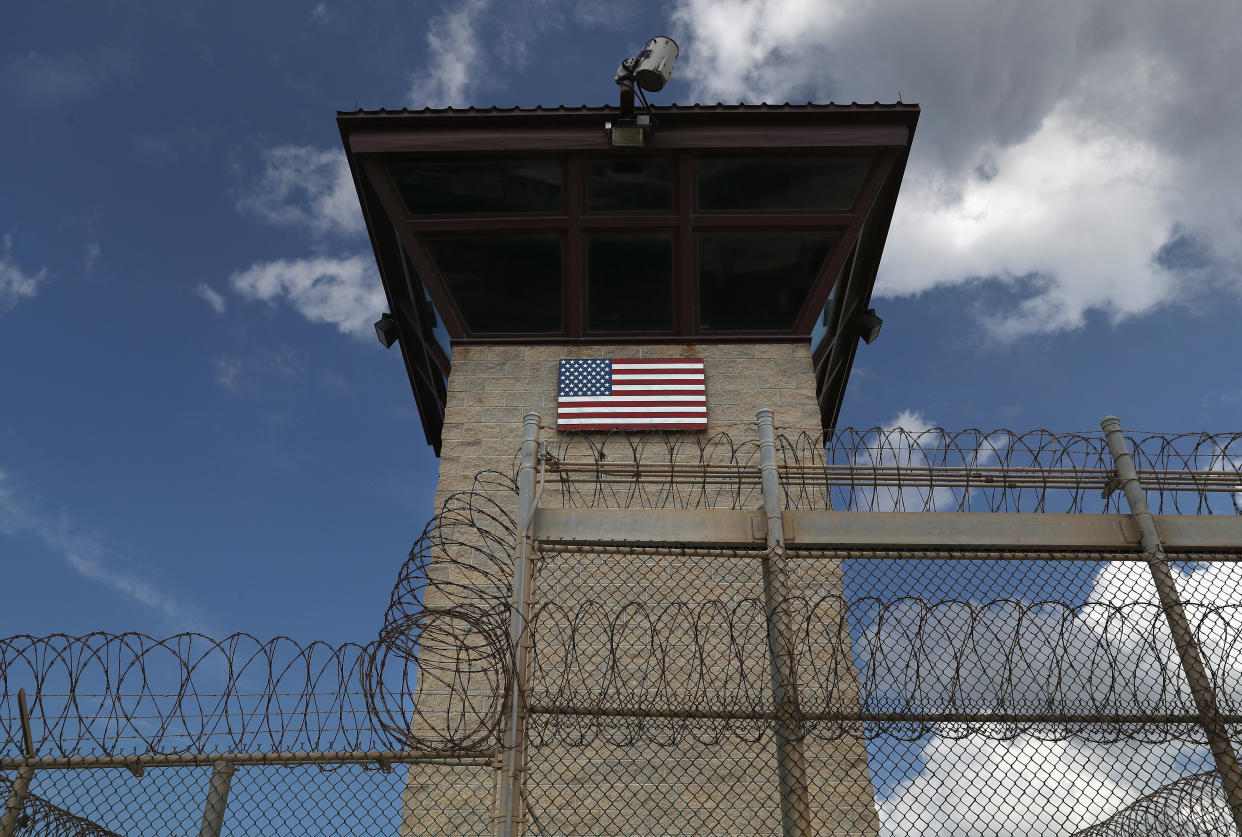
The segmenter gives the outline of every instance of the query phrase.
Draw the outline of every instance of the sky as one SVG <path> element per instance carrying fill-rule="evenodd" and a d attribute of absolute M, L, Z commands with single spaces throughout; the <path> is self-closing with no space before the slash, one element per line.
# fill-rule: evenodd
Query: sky
<path fill-rule="evenodd" d="M 924 108 L 873 301 L 886 325 L 877 343 L 859 349 L 841 424 L 1092 430 L 1110 413 L 1130 429 L 1236 431 L 1241 424 L 1242 168 L 1235 159 L 1242 122 L 1235 81 L 1242 76 L 1242 4 L 1201 0 L 942 0 L 674 0 L 607 5 L 583 0 L 466 0 L 459 2 L 72 3 L 52 1 L 7 6 L 0 29 L 0 166 L 0 635 L 118 631 L 282 634 L 336 642 L 374 637 L 397 569 L 431 514 L 437 461 L 425 443 L 398 352 L 381 349 L 369 326 L 385 308 L 333 113 L 363 107 L 599 105 L 616 101 L 615 67 L 654 34 L 670 34 L 682 47 L 674 77 L 653 103 L 906 101 Z"/>
<path fill-rule="evenodd" d="M 1128 427 L 1174 431 L 1237 429 L 1242 412 L 1238 317 L 1242 309 L 1242 169 L 1233 158 L 1242 115 L 1229 86 L 1242 70 L 1232 34 L 1242 30 L 1242 8 L 1234 4 L 962 0 L 935 4 L 825 0 L 693 0 L 613 6 L 570 0 L 324 3 L 27 4 L 7 10 L 0 37 L 0 99 L 7 114 L 0 195 L 0 559 L 8 595 L 0 632 L 238 630 L 342 641 L 372 634 L 397 567 L 429 516 L 437 463 L 424 441 L 398 353 L 381 349 L 369 326 L 385 306 L 333 117 L 337 108 L 609 104 L 616 65 L 652 35 L 666 32 L 682 45 L 675 75 L 656 103 L 904 100 L 924 108 L 873 302 L 886 324 L 877 343 L 859 349 L 841 424 L 1088 430 L 1113 413 Z"/>

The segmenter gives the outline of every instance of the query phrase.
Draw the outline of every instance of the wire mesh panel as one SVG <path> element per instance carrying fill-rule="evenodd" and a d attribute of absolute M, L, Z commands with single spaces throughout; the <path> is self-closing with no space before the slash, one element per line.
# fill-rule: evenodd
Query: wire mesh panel
<path fill-rule="evenodd" d="M 337 646 L 249 637 L 95 635 L 0 638 L 0 835 L 214 834 L 643 835 L 1239 835 L 1242 801 L 1242 539 L 1238 523 L 1242 436 L 1085 434 L 868 431 L 772 436 L 761 421 L 759 442 L 713 437 L 607 434 L 526 445 L 518 477 L 483 471 L 470 490 L 448 498 L 400 571 L 379 635 L 372 642 Z M 627 527 L 570 539 L 535 541 L 536 506 L 598 522 L 584 511 L 621 512 Z M 1020 544 L 1006 528 L 1104 538 L 1106 546 Z M 873 521 L 869 541 L 832 539 L 844 519 Z M 936 542 L 908 534 L 923 525 L 936 527 Z"/>
<path fill-rule="evenodd" d="M 391 765 L 387 771 L 373 766 L 339 765 L 249 765 L 235 768 L 219 833 L 229 835 L 488 834 L 491 822 L 490 792 L 486 798 L 462 798 L 482 778 L 490 790 L 491 766 Z M 18 823 L 17 835 L 71 835 L 89 837 L 108 835 L 198 834 L 203 826 L 212 768 L 173 766 L 146 769 L 140 777 L 124 769 L 40 769 Z"/>

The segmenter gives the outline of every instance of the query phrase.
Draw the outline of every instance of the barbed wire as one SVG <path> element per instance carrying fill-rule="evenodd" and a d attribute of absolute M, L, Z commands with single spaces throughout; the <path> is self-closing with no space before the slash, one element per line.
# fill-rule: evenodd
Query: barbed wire
<path fill-rule="evenodd" d="M 1072 837 L 1146 837 L 1151 834 L 1166 837 L 1206 837 L 1210 835 L 1233 836 L 1237 832 L 1219 775 L 1215 770 L 1184 777 L 1142 797 L 1104 821 L 1075 833 Z"/>
<path fill-rule="evenodd" d="M 850 602 L 836 596 L 791 601 L 798 700 L 808 736 L 826 739 L 862 736 L 916 741 L 928 735 L 1009 740 L 1023 735 L 1045 740 L 1136 741 L 1202 741 L 1197 717 L 1161 607 L 1152 603 L 1067 605 L 1061 602 L 865 599 Z M 538 713 L 567 717 L 554 730 L 580 740 L 625 736 L 670 742 L 683 735 L 751 738 L 775 715 L 770 694 L 763 600 L 754 598 L 740 601 L 587 603 L 542 605 L 532 622 L 536 653 L 529 701 Z M 1208 649 L 1223 712 L 1233 716 L 1242 704 L 1242 606 L 1188 607 L 1200 643 Z"/>
<path fill-rule="evenodd" d="M 40 835 L 40 837 L 123 837 L 115 832 L 107 829 L 88 819 L 74 814 L 38 796 L 31 795 L 26 797 L 21 813 L 16 821 L 18 835 Z M 7 788 L 11 781 L 6 775 L 0 773 L 0 788 Z"/>
<path fill-rule="evenodd" d="M 0 751 L 21 752 L 16 689 L 29 691 L 39 755 L 360 750 L 491 751 L 513 689 L 509 674 L 512 561 L 517 546 L 514 476 L 490 471 L 477 475 L 471 490 L 450 496 L 413 548 L 399 574 L 378 637 L 370 643 L 334 646 L 236 634 L 218 640 L 190 633 L 159 639 L 135 633 L 0 639 Z M 1003 597 L 986 601 L 883 595 L 801 595 L 787 602 L 794 625 L 800 707 L 810 736 L 919 738 L 926 735 L 1198 741 L 1199 732 L 1161 609 L 1146 598 L 1077 604 Z M 541 734 L 576 740 L 598 736 L 756 735 L 771 723 L 765 617 L 751 554 L 735 579 L 651 594 L 570 589 L 586 558 L 577 555 L 557 581 L 551 553 L 538 557 L 541 600 L 526 628 L 535 646 L 532 707 L 552 717 Z M 777 443 L 787 508 L 1054 510 L 1117 509 L 1119 493 L 1100 497 L 1109 470 L 1102 438 L 1088 434 L 871 431 L 785 435 Z M 609 434 L 558 441 L 546 454 L 544 505 L 701 508 L 758 506 L 758 446 L 717 436 Z M 1135 458 L 1173 510 L 1212 514 L 1237 479 L 1242 437 L 1201 435 L 1135 437 Z M 1188 605 L 1226 713 L 1242 708 L 1242 609 L 1224 589 L 1216 601 Z"/>
<path fill-rule="evenodd" d="M 929 429 L 846 429 L 825 436 L 808 432 L 778 434 L 776 444 L 785 508 L 884 511 L 956 511 L 1094 513 L 1119 513 L 1122 496 L 1115 489 L 1111 459 L 1103 434 Z M 725 432 L 705 437 L 687 433 L 643 434 L 618 432 L 556 438 L 544 456 L 550 484 L 563 507 L 660 508 L 754 508 L 761 504 L 757 441 L 736 442 Z M 1154 512 L 1185 514 L 1242 514 L 1242 434 L 1129 435 L 1133 457 Z"/>
<path fill-rule="evenodd" d="M 453 496 L 416 542 L 401 570 L 379 638 L 367 644 L 299 643 L 285 636 L 265 640 L 241 632 L 218 640 L 192 632 L 159 639 L 139 633 L 7 637 L 0 640 L 0 753 L 18 755 L 22 739 L 16 694 L 23 687 L 32 696 L 30 708 L 36 754 L 43 756 L 326 751 L 485 751 L 494 745 L 501 708 L 509 693 L 505 664 L 509 656 L 507 625 L 515 525 L 494 497 L 495 490 L 514 492 L 512 481 L 502 475 L 481 474 L 474 490 Z"/>

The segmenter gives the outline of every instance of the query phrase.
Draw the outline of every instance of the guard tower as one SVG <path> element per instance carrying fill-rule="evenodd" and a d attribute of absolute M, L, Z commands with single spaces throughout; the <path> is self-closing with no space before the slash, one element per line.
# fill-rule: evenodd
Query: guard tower
<path fill-rule="evenodd" d="M 391 311 L 376 324 L 381 341 L 400 348 L 428 444 L 440 457 L 437 508 L 457 492 L 476 489 L 475 474 L 489 470 L 512 471 L 526 413 L 540 415 L 545 442 L 588 444 L 598 425 L 557 421 L 562 363 L 573 359 L 688 361 L 702 364 L 705 409 L 683 422 L 663 421 L 682 432 L 754 438 L 756 410 L 771 407 L 776 426 L 788 434 L 834 427 L 858 342 L 873 339 L 880 324 L 868 304 L 919 113 L 916 104 L 632 107 L 622 89 L 622 107 L 346 111 L 337 118 Z M 587 748 L 561 753 L 539 780 L 582 789 L 563 820 L 574 833 L 619 833 L 628 827 L 589 814 L 591 807 L 642 798 L 651 810 L 634 820 L 631 833 L 710 833 L 708 825 L 683 830 L 663 805 L 749 806 L 763 816 L 769 803 L 748 798 L 735 777 L 709 769 L 710 751 L 674 748 L 667 758 L 634 771 L 622 752 Z M 877 827 L 864 743 L 855 739 L 807 754 L 829 809 L 813 834 L 875 834 Z M 466 833 L 449 811 L 414 817 L 415 832 Z M 822 561 L 800 584 L 841 587 L 840 569 Z M 605 775 L 620 770 L 604 789 L 584 785 L 583 775 Z M 489 806 L 502 790 L 475 788 L 474 803 Z M 693 580 L 677 585 L 677 596 L 693 595 Z M 781 833 L 781 811 L 774 808 L 767 819 Z M 517 520 L 516 497 L 499 497 Z M 541 583 L 540 595 L 571 594 Z M 700 777 L 690 791 L 680 784 L 689 773 Z M 749 834 L 765 831 L 752 819 Z"/>

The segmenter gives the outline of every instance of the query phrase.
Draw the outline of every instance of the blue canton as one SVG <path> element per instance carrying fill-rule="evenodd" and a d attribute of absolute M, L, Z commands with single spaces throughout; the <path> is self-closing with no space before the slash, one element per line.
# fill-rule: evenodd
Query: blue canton
<path fill-rule="evenodd" d="M 612 364 L 610 360 L 568 360 L 562 359 L 559 363 L 559 381 L 558 392 L 560 397 L 579 396 L 610 396 L 612 392 Z"/>

